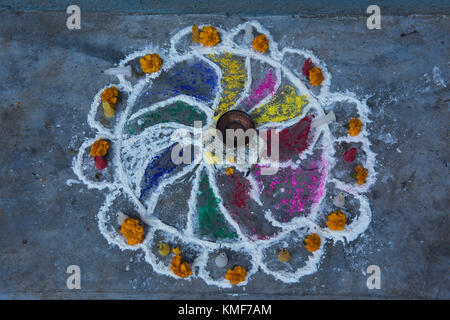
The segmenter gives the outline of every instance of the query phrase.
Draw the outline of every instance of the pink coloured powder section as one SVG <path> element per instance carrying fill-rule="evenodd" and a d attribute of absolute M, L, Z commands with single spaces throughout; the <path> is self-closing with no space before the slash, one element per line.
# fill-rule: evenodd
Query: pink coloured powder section
<path fill-rule="evenodd" d="M 261 191 L 261 200 L 271 208 L 273 218 L 280 222 L 288 222 L 296 217 L 303 216 L 307 216 L 311 213 L 313 206 L 319 202 L 323 194 L 327 172 L 327 163 L 323 160 L 309 160 L 301 163 L 299 167 L 295 168 L 291 166 L 280 168 L 276 175 L 261 175 L 261 168 L 257 167 L 253 173 L 256 178 L 259 187 Z"/>
<path fill-rule="evenodd" d="M 274 93 L 277 79 L 272 69 L 265 75 L 264 78 L 246 99 L 244 99 L 242 109 L 248 111 L 256 105 L 265 98 L 270 95 Z"/>

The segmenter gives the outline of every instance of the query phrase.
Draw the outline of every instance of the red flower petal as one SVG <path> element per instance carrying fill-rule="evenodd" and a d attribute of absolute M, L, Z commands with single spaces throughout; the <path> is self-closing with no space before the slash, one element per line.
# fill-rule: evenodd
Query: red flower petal
<path fill-rule="evenodd" d="M 355 160 L 356 152 L 357 154 L 357 150 L 356 148 L 352 148 L 350 149 L 344 153 L 343 157 L 346 162 L 353 162 Z"/>
<path fill-rule="evenodd" d="M 95 156 L 94 159 L 96 168 L 99 170 L 102 170 L 106 168 L 107 166 L 107 161 L 101 157 L 99 156 Z"/>
<path fill-rule="evenodd" d="M 310 69 L 312 68 L 312 61 L 309 57 L 305 62 L 302 68 L 302 74 L 307 77 L 309 76 Z"/>

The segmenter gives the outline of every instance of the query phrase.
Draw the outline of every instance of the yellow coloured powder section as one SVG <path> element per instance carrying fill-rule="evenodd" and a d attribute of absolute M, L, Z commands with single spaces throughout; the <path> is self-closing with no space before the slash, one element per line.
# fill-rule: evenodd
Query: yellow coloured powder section
<path fill-rule="evenodd" d="M 297 95 L 295 90 L 291 85 L 286 85 L 278 91 L 268 103 L 262 105 L 255 110 L 250 115 L 256 124 L 262 124 L 268 122 L 280 122 L 298 117 L 302 114 L 303 108 L 308 102 L 306 95 Z"/>
<path fill-rule="evenodd" d="M 221 83 L 223 90 L 221 98 L 218 107 L 214 110 L 215 114 L 215 121 L 217 121 L 219 117 L 233 107 L 240 96 L 240 94 L 244 88 L 247 80 L 247 74 L 244 59 L 236 56 L 230 53 L 226 53 L 223 55 L 210 55 L 210 59 L 218 65 L 221 69 L 223 74 L 222 76 Z"/>

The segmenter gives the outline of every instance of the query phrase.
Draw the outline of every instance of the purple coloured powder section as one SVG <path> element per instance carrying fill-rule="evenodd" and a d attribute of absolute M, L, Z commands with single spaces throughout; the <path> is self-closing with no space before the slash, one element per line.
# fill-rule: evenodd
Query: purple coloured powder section
<path fill-rule="evenodd" d="M 277 79 L 271 68 L 265 76 L 262 82 L 253 90 L 252 94 L 243 101 L 244 109 L 248 111 L 270 94 L 271 94 L 275 91 L 275 87 Z"/>

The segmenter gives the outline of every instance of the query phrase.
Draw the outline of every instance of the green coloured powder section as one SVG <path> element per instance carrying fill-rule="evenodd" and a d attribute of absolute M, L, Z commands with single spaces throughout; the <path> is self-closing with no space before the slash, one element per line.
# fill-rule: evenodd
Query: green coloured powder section
<path fill-rule="evenodd" d="M 171 105 L 160 108 L 154 111 L 150 111 L 128 122 L 127 127 L 128 133 L 132 135 L 138 134 L 144 130 L 144 129 L 159 123 L 164 123 L 173 122 L 183 124 L 189 126 L 194 126 L 194 121 L 202 121 L 203 125 L 206 122 L 207 118 L 205 113 L 200 111 L 193 106 L 187 104 L 178 100 L 176 104 Z"/>
<path fill-rule="evenodd" d="M 208 176 L 204 173 L 201 178 L 198 200 L 198 216 L 200 232 L 202 236 L 212 237 L 216 239 L 230 239 L 237 238 L 237 234 L 235 232 L 231 232 L 227 226 L 224 216 L 219 212 L 218 205 L 221 200 L 216 198 L 212 189 L 209 183 Z"/>

